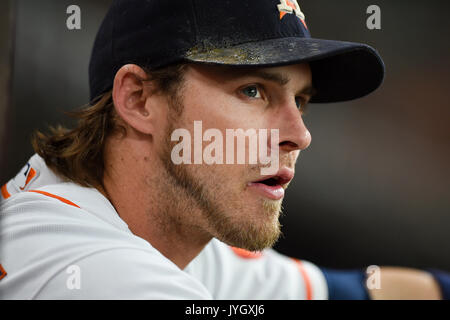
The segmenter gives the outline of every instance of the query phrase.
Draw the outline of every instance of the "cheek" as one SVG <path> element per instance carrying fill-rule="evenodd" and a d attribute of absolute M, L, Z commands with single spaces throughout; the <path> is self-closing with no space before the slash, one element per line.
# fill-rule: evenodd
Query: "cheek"
<path fill-rule="evenodd" d="M 194 121 L 202 120 L 203 129 L 216 128 L 220 130 L 225 134 L 225 129 L 235 129 L 262 128 L 267 126 L 262 112 L 258 113 L 259 109 L 255 106 L 245 103 L 236 96 L 229 92 L 213 87 L 206 90 L 198 88 L 192 88 L 189 92 L 189 96 L 185 100 L 186 119 L 192 127 Z"/>
<path fill-rule="evenodd" d="M 203 88 L 195 86 L 191 86 L 186 92 L 184 100 L 186 115 L 191 119 L 196 120 L 200 120 L 204 117 L 208 117 L 219 109 L 218 105 L 220 105 L 223 98 L 220 92 L 215 88 Z"/>
<path fill-rule="evenodd" d="M 300 151 L 298 150 L 294 151 L 289 153 L 289 162 L 291 162 L 287 165 L 291 165 L 289 166 L 294 167 L 297 161 L 300 154 Z"/>

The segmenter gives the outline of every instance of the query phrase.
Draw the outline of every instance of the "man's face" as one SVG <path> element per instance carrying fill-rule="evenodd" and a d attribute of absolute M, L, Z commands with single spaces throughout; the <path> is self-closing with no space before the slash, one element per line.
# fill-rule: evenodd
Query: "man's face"
<path fill-rule="evenodd" d="M 270 68 L 244 69 L 198 65 L 191 65 L 184 76 L 184 85 L 180 101 L 183 110 L 181 114 L 170 113 L 165 137 L 161 147 L 160 158 L 167 174 L 166 193 L 174 203 L 186 203 L 193 210 L 173 219 L 177 221 L 183 220 L 195 229 L 200 230 L 230 245 L 254 251 L 272 246 L 280 235 L 280 227 L 279 218 L 284 191 L 293 175 L 294 167 L 300 151 L 309 145 L 311 137 L 302 120 L 300 106 L 308 103 L 311 86 L 311 72 L 308 64 Z M 261 174 L 262 164 L 249 164 L 249 141 L 245 144 L 246 164 L 225 164 L 226 148 L 226 129 L 254 129 L 258 132 L 265 128 L 269 134 L 267 154 L 270 154 L 271 140 L 270 132 L 273 128 L 279 131 L 279 166 L 275 170 L 276 180 L 260 182 L 270 177 Z M 201 121 L 203 134 L 207 129 L 217 129 L 223 134 L 223 164 L 174 164 L 171 155 L 173 147 L 180 142 L 171 140 L 171 135 L 174 130 L 181 128 L 189 129 L 192 139 L 192 152 L 194 149 L 194 121 Z M 211 142 L 203 141 L 202 150 Z M 237 146 L 235 142 L 235 155 Z"/>

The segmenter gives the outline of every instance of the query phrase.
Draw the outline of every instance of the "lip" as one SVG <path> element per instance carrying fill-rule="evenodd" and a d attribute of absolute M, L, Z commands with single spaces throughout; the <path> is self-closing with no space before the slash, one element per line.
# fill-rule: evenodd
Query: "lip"
<path fill-rule="evenodd" d="M 263 176 L 258 180 L 253 182 L 254 183 L 258 183 L 265 180 L 272 178 L 276 178 L 278 181 L 280 185 L 285 185 L 287 184 L 292 180 L 294 176 L 294 171 L 286 167 L 282 167 L 277 173 L 273 175 Z"/>
<path fill-rule="evenodd" d="M 270 199 L 275 200 L 281 200 L 284 196 L 287 185 L 294 177 L 294 172 L 286 167 L 282 167 L 276 174 L 267 176 L 263 176 L 262 178 L 255 181 L 249 183 L 248 186 L 251 189 Z M 277 184 L 273 186 L 267 185 L 260 182 L 271 178 L 275 178 L 277 180 Z"/>

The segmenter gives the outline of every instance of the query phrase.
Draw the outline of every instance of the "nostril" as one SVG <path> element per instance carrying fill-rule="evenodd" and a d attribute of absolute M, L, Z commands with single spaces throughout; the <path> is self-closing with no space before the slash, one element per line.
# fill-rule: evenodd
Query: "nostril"
<path fill-rule="evenodd" d="M 294 150 L 299 149 L 299 146 L 295 143 L 291 141 L 284 141 L 279 144 L 280 148 L 291 150 Z"/>

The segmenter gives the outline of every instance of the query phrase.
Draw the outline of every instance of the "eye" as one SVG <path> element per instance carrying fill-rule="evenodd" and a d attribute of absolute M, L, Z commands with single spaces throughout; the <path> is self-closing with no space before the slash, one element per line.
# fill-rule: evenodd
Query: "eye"
<path fill-rule="evenodd" d="M 306 114 L 308 110 L 307 106 L 308 106 L 305 100 L 301 97 L 296 97 L 295 99 L 296 105 L 298 109 L 301 113 L 302 115 Z"/>
<path fill-rule="evenodd" d="M 250 85 L 252 86 L 248 86 L 242 89 L 241 92 L 245 95 L 251 98 L 261 98 L 261 94 L 260 91 L 259 86 L 255 85 Z"/>

